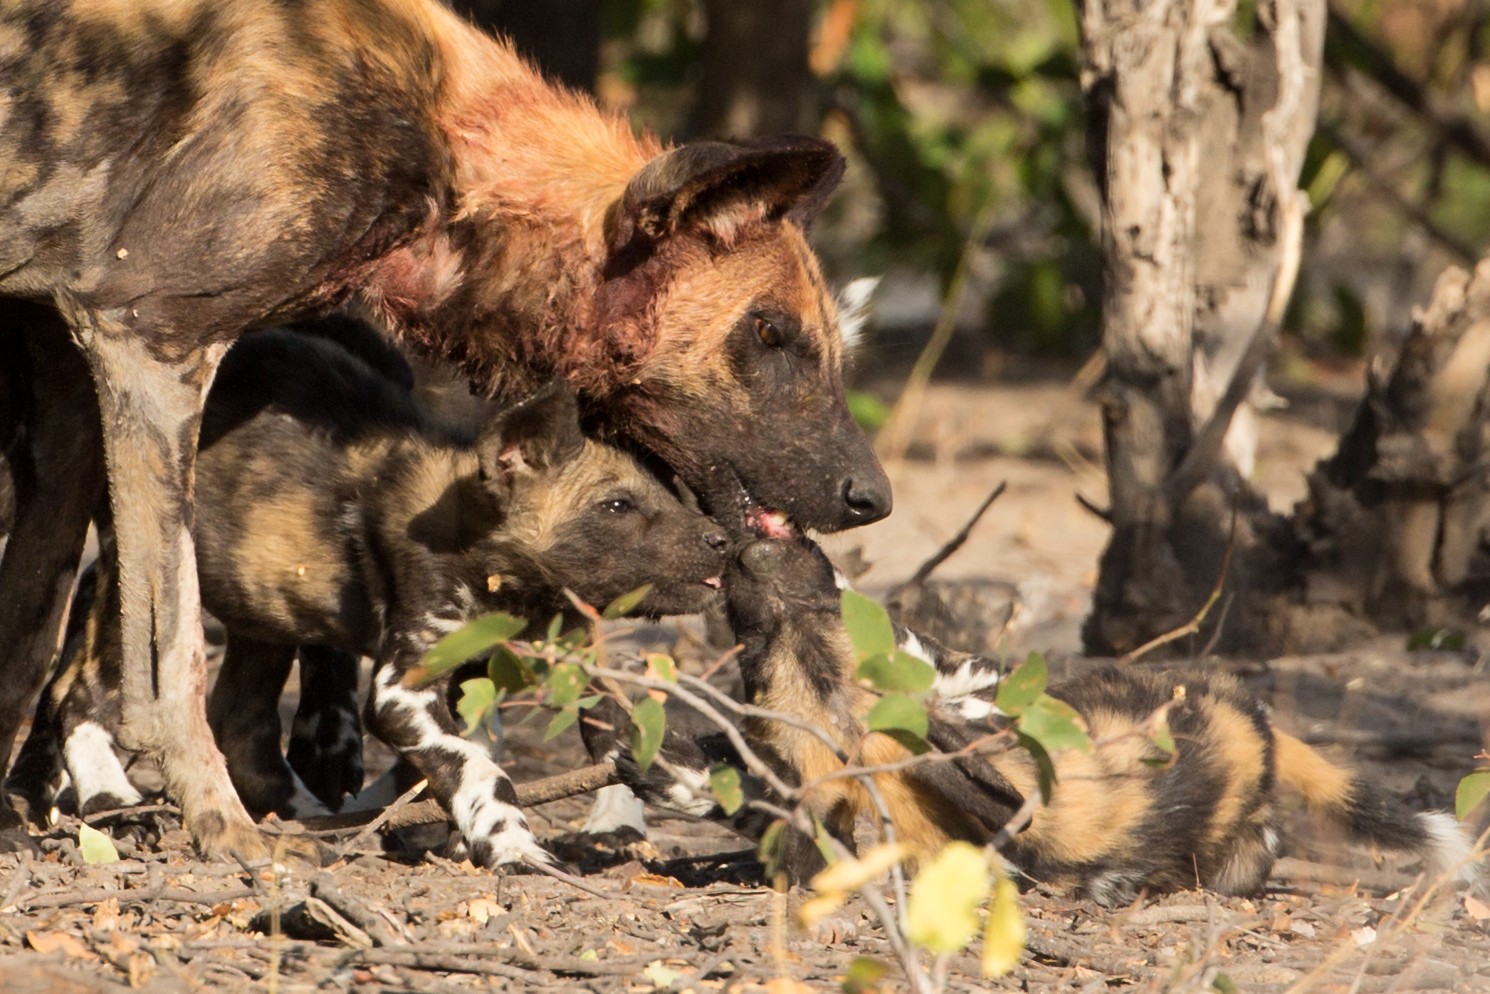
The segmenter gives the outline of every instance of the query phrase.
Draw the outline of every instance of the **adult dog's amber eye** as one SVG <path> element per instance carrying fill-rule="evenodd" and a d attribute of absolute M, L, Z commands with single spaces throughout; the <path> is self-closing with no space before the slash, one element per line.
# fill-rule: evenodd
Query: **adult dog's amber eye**
<path fill-rule="evenodd" d="M 756 317 L 753 322 L 759 338 L 764 345 L 771 348 L 779 348 L 783 345 L 784 341 L 780 331 L 773 323 L 763 317 Z"/>

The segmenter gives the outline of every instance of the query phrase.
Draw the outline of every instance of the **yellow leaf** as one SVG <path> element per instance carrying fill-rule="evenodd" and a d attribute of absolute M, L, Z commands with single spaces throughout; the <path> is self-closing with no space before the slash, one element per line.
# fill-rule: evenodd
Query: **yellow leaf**
<path fill-rule="evenodd" d="M 108 864 L 119 861 L 118 852 L 109 836 L 84 823 L 79 826 L 79 850 L 85 862 L 90 865 Z"/>
<path fill-rule="evenodd" d="M 1000 873 L 995 884 L 984 939 L 982 958 L 982 972 L 985 977 L 1000 977 L 1013 970 L 1018 964 L 1023 951 L 1026 931 L 1025 923 L 1019 906 L 1016 886 L 1010 878 Z"/>
<path fill-rule="evenodd" d="M 846 896 L 845 892 L 835 892 L 814 897 L 802 903 L 797 912 L 797 916 L 801 924 L 805 927 L 810 927 L 835 912 L 843 903 Z"/>
<path fill-rule="evenodd" d="M 842 894 L 859 888 L 888 870 L 905 857 L 906 849 L 902 843 L 878 845 L 859 858 L 845 858 L 835 863 L 815 876 L 811 882 L 812 888 L 820 894 Z"/>
<path fill-rule="evenodd" d="M 989 867 L 987 858 L 981 850 L 969 843 L 957 841 L 949 844 L 917 876 L 912 884 L 907 908 L 909 938 L 918 945 L 934 953 L 951 953 L 962 949 L 978 929 L 977 909 L 989 892 Z"/>

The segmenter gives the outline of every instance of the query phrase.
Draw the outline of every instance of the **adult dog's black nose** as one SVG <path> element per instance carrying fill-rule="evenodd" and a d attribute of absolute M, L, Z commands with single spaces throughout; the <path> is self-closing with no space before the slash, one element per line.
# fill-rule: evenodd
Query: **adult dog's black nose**
<path fill-rule="evenodd" d="M 850 526 L 862 525 L 883 519 L 891 512 L 893 505 L 892 494 L 887 480 L 881 474 L 878 479 L 862 480 L 852 476 L 842 482 L 841 493 L 850 517 Z"/>

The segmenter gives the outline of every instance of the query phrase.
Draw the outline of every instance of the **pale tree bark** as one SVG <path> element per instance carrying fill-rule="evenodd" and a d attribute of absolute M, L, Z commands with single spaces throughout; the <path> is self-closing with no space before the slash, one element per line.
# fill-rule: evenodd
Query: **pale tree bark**
<path fill-rule="evenodd" d="M 1194 617 L 1229 562 L 1228 583 L 1256 585 L 1277 577 L 1275 558 L 1285 529 L 1245 484 L 1255 431 L 1248 399 L 1296 275 L 1304 205 L 1296 180 L 1315 121 L 1325 16 L 1324 0 L 1261 0 L 1248 39 L 1234 30 L 1235 7 L 1227 0 L 1080 0 L 1083 87 L 1088 109 L 1089 143 L 1101 191 L 1105 274 L 1103 346 L 1108 369 L 1102 395 L 1113 535 L 1103 556 L 1093 608 L 1083 631 L 1089 650 L 1125 653 Z"/>
<path fill-rule="evenodd" d="M 1419 311 L 1391 371 L 1371 371 L 1365 398 L 1334 456 L 1320 463 L 1309 477 L 1309 496 L 1295 512 L 1296 530 L 1308 554 L 1303 604 L 1312 625 L 1334 616 L 1371 619 L 1378 626 L 1413 627 L 1470 624 L 1490 597 L 1483 552 L 1490 512 L 1490 260 L 1486 258 L 1470 273 L 1454 267 L 1440 277 L 1429 305 Z"/>
<path fill-rule="evenodd" d="M 1361 406 L 1334 454 L 1308 474 L 1309 495 L 1288 518 L 1272 513 L 1246 482 L 1250 467 L 1248 403 L 1298 272 L 1304 202 L 1296 180 L 1314 123 L 1325 12 L 1322 0 L 1260 0 L 1255 31 L 1245 41 L 1233 32 L 1234 10 L 1223 0 L 1088 0 L 1080 9 L 1092 152 L 1103 194 L 1103 248 L 1106 260 L 1103 343 L 1107 367 L 1103 405 L 1113 529 L 1084 636 L 1092 652 L 1138 655 L 1161 644 L 1276 652 L 1330 649 L 1382 630 L 1473 626 L 1490 595 L 1490 258 L 1469 273 L 1453 268 L 1439 280 L 1430 303 L 1418 313 L 1392 366 L 1373 366 Z M 1189 643 L 1166 638 L 1177 631 L 1195 636 Z"/>

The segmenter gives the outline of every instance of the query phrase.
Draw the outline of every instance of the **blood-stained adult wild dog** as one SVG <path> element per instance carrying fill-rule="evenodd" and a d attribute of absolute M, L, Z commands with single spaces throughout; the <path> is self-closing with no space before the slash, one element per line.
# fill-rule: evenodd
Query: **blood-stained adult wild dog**
<path fill-rule="evenodd" d="M 405 339 L 457 360 L 484 387 L 523 393 L 557 373 L 578 387 L 591 419 L 644 445 L 668 462 L 718 516 L 781 511 L 809 526 L 833 529 L 873 521 L 890 510 L 888 483 L 844 405 L 836 314 L 802 230 L 835 184 L 843 163 L 832 146 L 807 138 L 662 147 L 580 99 L 547 86 L 507 48 L 429 0 L 3 0 L 0 24 L 0 298 L 39 303 L 64 320 L 97 386 L 122 583 L 125 744 L 154 753 L 198 843 L 208 850 L 265 853 L 211 746 L 202 704 L 203 658 L 191 531 L 193 458 L 203 399 L 224 349 L 242 330 L 353 299 Z M 42 565 L 6 560 L 8 613 L 49 622 L 0 632 L 10 655 L 1 674 L 0 760 L 46 669 L 65 595 L 54 557 Z M 58 504 L 50 549 L 74 549 L 86 515 Z M 39 452 L 68 427 L 39 423 L 29 442 Z M 13 550 L 29 518 L 21 493 Z M 7 305 L 4 325 L 30 327 Z"/>

